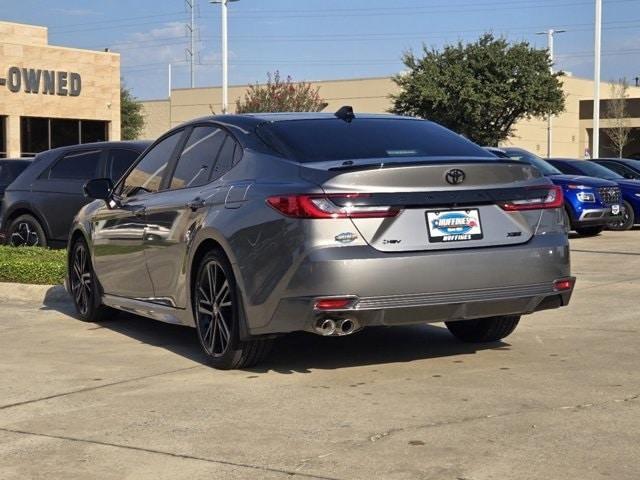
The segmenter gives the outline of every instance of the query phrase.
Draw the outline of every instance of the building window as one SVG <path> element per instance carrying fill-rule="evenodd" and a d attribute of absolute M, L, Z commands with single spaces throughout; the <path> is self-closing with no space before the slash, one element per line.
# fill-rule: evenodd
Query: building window
<path fill-rule="evenodd" d="M 23 156 L 32 156 L 49 149 L 79 144 L 106 141 L 107 137 L 108 122 L 101 121 L 28 117 L 21 117 L 21 148 Z"/>
<path fill-rule="evenodd" d="M 0 158 L 7 158 L 7 145 L 6 136 L 7 138 L 6 129 L 6 117 L 0 116 Z"/>

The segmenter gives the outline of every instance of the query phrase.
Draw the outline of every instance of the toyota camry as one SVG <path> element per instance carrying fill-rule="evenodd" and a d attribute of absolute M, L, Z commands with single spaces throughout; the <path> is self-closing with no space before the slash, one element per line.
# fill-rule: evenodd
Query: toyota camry
<path fill-rule="evenodd" d="M 68 248 L 69 274 L 67 284 L 81 320 L 98 321 L 116 309 L 195 328 L 203 350 L 215 368 L 241 368 L 255 364 L 265 356 L 275 336 L 303 330 L 325 336 L 347 336 L 368 327 L 443 322 L 455 337 L 466 342 L 495 342 L 512 333 L 523 314 L 567 305 L 573 290 L 562 191 L 527 163 L 500 159 L 453 132 L 429 121 L 396 116 L 355 114 L 349 106 L 334 113 L 250 114 L 206 117 L 178 126 L 157 140 L 115 185 L 108 179 L 94 179 L 85 184 L 86 195 L 97 200 L 84 207 L 74 221 Z"/>

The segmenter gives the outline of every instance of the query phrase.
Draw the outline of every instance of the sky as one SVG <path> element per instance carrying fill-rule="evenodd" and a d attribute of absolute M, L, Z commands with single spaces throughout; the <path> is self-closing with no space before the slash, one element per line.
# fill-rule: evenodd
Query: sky
<path fill-rule="evenodd" d="M 593 78 L 594 0 L 241 0 L 229 4 L 229 80 L 232 85 L 265 81 L 267 72 L 278 70 L 285 76 L 307 81 L 384 76 L 394 75 L 402 70 L 401 55 L 410 50 L 419 53 L 424 46 L 438 48 L 448 43 L 475 41 L 483 32 L 489 31 L 513 41 L 527 41 L 539 48 L 546 48 L 546 36 L 536 33 L 551 28 L 568 30 L 555 36 L 556 67 L 580 77 Z M 168 64 L 173 64 L 173 88 L 185 88 L 190 86 L 189 65 L 187 61 L 189 10 L 186 0 L 24 0 L 18 1 L 0 0 L 0 19 L 48 26 L 51 44 L 101 50 L 105 48 L 121 53 L 122 78 L 138 99 L 160 99 L 168 96 Z M 602 80 L 611 80 L 626 77 L 633 83 L 636 76 L 640 76 L 640 0 L 603 0 Z M 220 52 L 220 5 L 210 4 L 208 0 L 187 0 L 196 4 L 196 86 L 220 85 L 221 81 Z"/>

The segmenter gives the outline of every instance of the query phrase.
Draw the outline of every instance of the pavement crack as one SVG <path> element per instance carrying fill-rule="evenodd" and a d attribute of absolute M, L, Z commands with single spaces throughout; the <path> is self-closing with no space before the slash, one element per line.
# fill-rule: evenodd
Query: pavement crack
<path fill-rule="evenodd" d="M 282 474 L 291 477 L 295 476 L 319 480 L 341 480 L 337 478 L 284 469 L 218 459 L 171 452 L 149 448 L 81 438 L 59 435 L 41 433 L 0 427 L 0 431 L 13 434 L 42 437 L 52 439 L 90 444 L 107 447 L 130 450 L 135 451 L 167 456 L 175 458 L 198 461 L 216 464 L 265 472 Z"/>
<path fill-rule="evenodd" d="M 200 365 L 193 366 L 149 375 L 141 376 L 115 382 L 92 386 L 47 396 L 34 399 L 17 402 L 0 406 L 0 410 L 3 410 L 11 408 L 35 403 L 52 399 L 85 392 L 97 390 L 103 388 L 119 385 L 160 376 L 175 373 L 186 371 L 200 367 Z"/>

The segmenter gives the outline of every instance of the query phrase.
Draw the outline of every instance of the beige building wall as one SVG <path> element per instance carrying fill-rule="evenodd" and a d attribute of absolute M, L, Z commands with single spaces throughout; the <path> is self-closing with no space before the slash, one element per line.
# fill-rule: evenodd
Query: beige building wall
<path fill-rule="evenodd" d="M 97 120 L 109 122 L 109 140 L 120 140 L 120 58 L 119 54 L 52 46 L 47 44 L 47 28 L 6 22 L 0 22 L 0 78 L 5 79 L 5 84 L 0 86 L 0 115 L 7 117 L 7 150 L 9 156 L 20 156 L 20 117 L 25 116 L 87 120 Z M 6 82 L 10 67 L 78 73 L 83 81 L 79 96 L 67 96 L 45 94 L 40 88 L 39 93 L 26 93 L 22 87 L 18 92 L 11 92 Z"/>
<path fill-rule="evenodd" d="M 174 89 L 170 100 L 155 100 L 142 102 L 146 116 L 145 128 L 142 135 L 143 139 L 154 139 L 170 128 L 192 119 L 204 116 L 221 113 L 221 87 L 211 87 L 209 88 L 181 89 Z M 392 104 L 389 96 L 393 93 L 397 92 L 397 88 L 390 78 L 370 78 L 366 79 L 355 79 L 312 82 L 314 86 L 320 87 L 320 96 L 329 104 L 325 111 L 337 111 L 341 106 L 352 105 L 356 112 L 378 113 L 388 111 Z M 229 101 L 230 113 L 235 113 L 236 100 L 240 98 L 246 93 L 247 85 L 229 87 Z"/>
<path fill-rule="evenodd" d="M 592 100 L 594 96 L 594 84 L 592 80 L 568 76 L 563 78 L 563 87 L 565 94 L 565 112 L 552 118 L 552 156 L 559 157 L 584 158 L 586 150 L 590 148 L 590 139 L 587 132 L 592 126 L 592 121 L 580 120 L 579 115 L 580 101 Z M 516 146 L 526 149 L 544 157 L 547 155 L 547 121 L 543 119 L 532 119 L 519 122 L 514 129 L 514 135 L 507 141 L 501 146 Z M 611 82 L 602 82 L 600 86 L 600 96 L 602 100 L 611 98 Z M 640 87 L 629 87 L 629 98 L 640 98 Z M 601 128 L 606 128 L 611 121 L 601 119 Z"/>
<path fill-rule="evenodd" d="M 211 88 L 183 89 L 172 90 L 171 100 L 152 101 L 142 102 L 147 116 L 143 139 L 154 139 L 170 128 L 188 120 L 221 112 L 221 90 L 218 86 Z M 593 81 L 566 75 L 563 79 L 563 88 L 566 98 L 566 111 L 553 118 L 553 136 L 552 155 L 557 156 L 582 158 L 590 141 L 588 134 L 590 123 L 579 119 L 580 100 L 589 100 L 593 98 Z M 398 88 L 390 77 L 361 79 L 312 82 L 320 88 L 320 94 L 329 104 L 326 111 L 335 111 L 343 105 L 352 105 L 356 112 L 379 113 L 387 112 L 392 106 L 390 96 L 398 92 Z M 547 122 L 544 118 L 519 121 L 514 128 L 514 135 L 502 146 L 519 146 L 543 156 L 547 154 Z M 247 86 L 231 86 L 229 91 L 230 105 L 230 113 L 234 113 L 235 101 L 245 93 Z M 610 83 L 602 82 L 601 87 L 601 99 L 611 98 Z M 629 94 L 631 98 L 640 98 L 640 87 L 630 87 Z M 603 120 L 602 127 L 607 127 L 607 121 Z M 637 123 L 640 119 L 633 119 Z"/>

